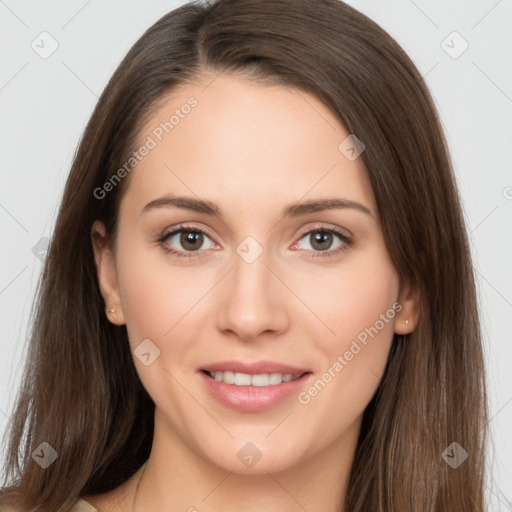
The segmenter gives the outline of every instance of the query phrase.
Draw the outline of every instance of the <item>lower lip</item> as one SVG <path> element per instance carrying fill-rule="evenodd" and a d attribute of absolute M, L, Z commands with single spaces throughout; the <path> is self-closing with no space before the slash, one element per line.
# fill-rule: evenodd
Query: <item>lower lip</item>
<path fill-rule="evenodd" d="M 199 375 L 203 380 L 210 394 L 222 404 L 233 409 L 244 412 L 258 412 L 263 411 L 275 406 L 290 396 L 298 393 L 312 374 L 306 373 L 296 380 L 270 386 L 240 386 L 227 384 L 216 380 L 210 377 L 200 370 Z"/>

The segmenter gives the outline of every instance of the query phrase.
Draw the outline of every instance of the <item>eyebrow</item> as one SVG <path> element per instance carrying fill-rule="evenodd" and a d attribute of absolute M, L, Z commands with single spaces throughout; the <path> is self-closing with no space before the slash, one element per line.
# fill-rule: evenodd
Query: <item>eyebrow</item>
<path fill-rule="evenodd" d="M 371 210 L 366 206 L 358 202 L 346 199 L 336 198 L 325 198 L 327 199 L 315 200 L 287 205 L 281 212 L 281 217 L 297 217 L 308 214 L 333 209 L 354 209 L 373 217 Z M 175 207 L 209 215 L 213 215 L 222 219 L 222 212 L 218 205 L 211 202 L 190 197 L 179 196 L 164 196 L 151 201 L 143 207 L 141 215 L 151 210 L 162 208 L 170 208 Z"/>

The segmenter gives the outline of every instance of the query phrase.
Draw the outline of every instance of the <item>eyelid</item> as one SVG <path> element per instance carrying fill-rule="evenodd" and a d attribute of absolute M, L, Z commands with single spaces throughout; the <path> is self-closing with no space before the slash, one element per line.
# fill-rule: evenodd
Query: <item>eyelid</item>
<path fill-rule="evenodd" d="M 299 236 L 302 238 L 305 235 L 313 231 L 322 231 L 322 230 L 335 232 L 340 235 L 350 239 L 354 238 L 354 236 L 348 229 L 339 227 L 335 225 L 331 225 L 327 223 L 321 223 L 319 224 L 315 224 L 305 228 L 303 230 Z"/>

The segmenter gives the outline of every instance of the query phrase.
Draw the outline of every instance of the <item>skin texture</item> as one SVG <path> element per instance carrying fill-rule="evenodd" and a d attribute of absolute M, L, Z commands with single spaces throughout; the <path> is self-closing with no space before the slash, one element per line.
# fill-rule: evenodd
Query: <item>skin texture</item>
<path fill-rule="evenodd" d="M 415 290 L 400 281 L 385 246 L 373 192 L 361 157 L 351 162 L 337 147 L 350 134 L 316 96 L 291 87 L 255 84 L 225 72 L 214 79 L 175 88 L 148 120 L 138 139 L 141 143 L 192 95 L 199 102 L 130 173 L 130 182 L 120 206 L 119 229 L 115 247 L 99 239 L 94 242 L 99 281 L 110 321 L 118 325 L 126 324 L 132 351 L 146 338 L 159 348 L 161 354 L 148 366 L 133 358 L 141 381 L 156 404 L 154 446 L 137 495 L 136 510 L 190 510 L 301 511 L 334 512 L 340 505 L 358 437 L 362 414 L 377 388 L 384 370 L 394 333 L 406 334 L 414 329 L 418 317 Z M 265 411 L 250 413 L 231 410 L 210 396 L 197 371 L 206 364 L 232 359 L 246 361 L 272 360 L 310 370 L 306 390 L 349 349 L 357 335 L 377 322 L 398 301 L 402 307 L 307 405 L 299 402 L 296 395 Z M 285 219 L 280 212 L 288 204 L 326 198 L 343 198 L 367 206 L 371 216 L 354 208 L 332 209 Z M 218 204 L 223 218 L 169 206 L 141 212 L 147 203 L 169 194 L 198 198 Z M 186 253 L 178 235 L 158 243 L 157 238 L 181 223 L 207 231 L 202 244 L 189 260 L 164 251 L 165 246 Z M 84 498 L 101 510 L 130 510 L 140 471 L 116 491 Z M 334 234 L 326 252 L 316 248 L 314 236 L 321 226 L 339 229 L 354 242 L 348 246 Z M 252 236 L 264 251 L 249 265 L 235 249 L 248 236 Z M 236 455 L 248 441 L 261 451 L 261 459 L 249 469 Z M 96 221 L 92 231 L 105 236 L 104 226 Z"/>

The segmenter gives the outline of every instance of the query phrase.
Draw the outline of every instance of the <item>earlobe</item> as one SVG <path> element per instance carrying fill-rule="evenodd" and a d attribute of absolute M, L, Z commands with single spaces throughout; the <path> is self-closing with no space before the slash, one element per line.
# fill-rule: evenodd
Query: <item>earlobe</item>
<path fill-rule="evenodd" d="M 409 283 L 406 283 L 402 288 L 399 295 L 398 301 L 401 306 L 399 313 L 395 316 L 394 330 L 396 334 L 404 335 L 412 332 L 416 328 L 419 316 L 419 294 L 417 288 Z"/>
<path fill-rule="evenodd" d="M 105 309 L 106 315 L 110 322 L 116 325 L 124 325 L 125 321 L 119 290 L 115 265 L 115 256 L 108 240 L 105 227 L 103 223 L 99 221 L 95 221 L 91 230 L 91 238 L 96 268 L 99 287 L 105 303 Z"/>

